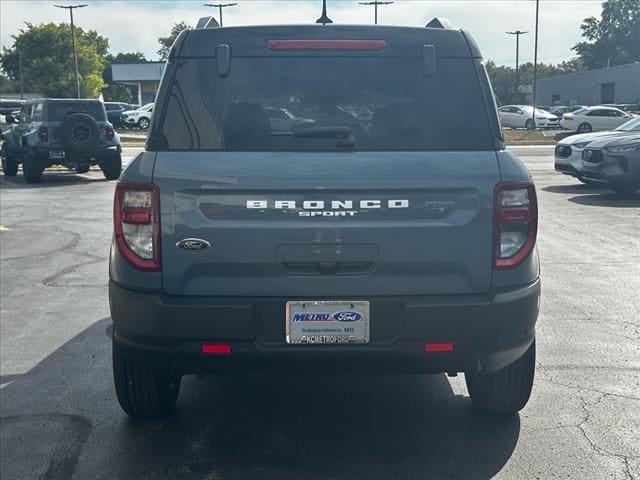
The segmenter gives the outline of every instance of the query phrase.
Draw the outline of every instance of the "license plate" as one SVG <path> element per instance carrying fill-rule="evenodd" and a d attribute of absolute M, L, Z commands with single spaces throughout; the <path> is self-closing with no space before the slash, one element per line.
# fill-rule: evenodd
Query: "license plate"
<path fill-rule="evenodd" d="M 63 151 L 50 151 L 49 154 L 50 159 L 61 159 L 65 158 L 65 152 Z"/>
<path fill-rule="evenodd" d="M 289 301 L 286 305 L 286 340 L 288 344 L 365 344 L 369 342 L 369 301 Z"/>

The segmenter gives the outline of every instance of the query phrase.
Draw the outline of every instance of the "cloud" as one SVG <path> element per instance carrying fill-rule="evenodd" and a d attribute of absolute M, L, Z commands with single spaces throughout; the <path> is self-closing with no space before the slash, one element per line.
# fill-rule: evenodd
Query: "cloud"
<path fill-rule="evenodd" d="M 455 26 L 470 31 L 478 43 L 485 57 L 501 64 L 513 64 L 515 60 L 515 43 L 513 38 L 506 35 L 505 31 L 515 29 L 534 31 L 535 2 L 526 0 L 428 0 L 396 0 L 396 4 L 379 7 L 380 24 L 422 26 L 435 16 L 448 17 Z M 109 39 L 112 52 L 142 51 L 149 58 L 155 58 L 158 47 L 157 38 L 167 34 L 175 22 L 184 21 L 193 25 L 201 15 L 217 15 L 217 9 L 203 7 L 204 0 L 160 1 L 147 0 L 113 1 L 86 0 L 88 7 L 76 11 L 74 19 L 79 27 L 94 29 Z M 540 26 L 539 57 L 540 61 L 556 63 L 574 56 L 571 47 L 580 40 L 580 25 L 583 18 L 600 15 L 600 0 L 564 1 L 545 0 L 540 3 Z M 312 23 L 320 16 L 320 1 L 294 0 L 236 0 L 239 5 L 224 10 L 225 25 Z M 13 43 L 11 37 L 24 27 L 24 23 L 68 22 L 68 12 L 54 7 L 54 3 L 65 3 L 65 0 L 54 1 L 26 0 L 1 0 L 0 5 L 0 39 L 3 46 L 9 46 Z M 355 0 L 329 0 L 329 16 L 337 23 L 367 24 L 373 22 L 373 7 L 360 6 Z M 521 62 L 533 60 L 533 33 L 521 37 Z"/>

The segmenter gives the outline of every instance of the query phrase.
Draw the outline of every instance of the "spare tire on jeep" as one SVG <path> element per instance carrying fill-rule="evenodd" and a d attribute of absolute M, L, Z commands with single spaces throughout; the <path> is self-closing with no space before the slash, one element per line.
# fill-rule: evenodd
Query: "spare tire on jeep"
<path fill-rule="evenodd" d="M 60 136 L 64 145 L 71 151 L 82 152 L 90 152 L 97 144 L 99 137 L 99 128 L 95 119 L 91 116 L 85 113 L 73 113 L 65 118 L 62 122 L 60 129 Z"/>

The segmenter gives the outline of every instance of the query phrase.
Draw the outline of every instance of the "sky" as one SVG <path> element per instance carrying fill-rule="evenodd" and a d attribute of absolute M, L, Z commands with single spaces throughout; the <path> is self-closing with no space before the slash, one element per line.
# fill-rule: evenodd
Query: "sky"
<path fill-rule="evenodd" d="M 209 1 L 176 0 L 168 1 L 142 0 L 84 0 L 80 2 L 32 0 L 0 0 L 0 42 L 3 47 L 10 47 L 14 41 L 10 38 L 24 28 L 24 23 L 69 22 L 68 10 L 56 9 L 53 4 L 69 4 L 86 3 L 88 7 L 75 10 L 74 23 L 83 28 L 94 29 L 109 39 L 111 53 L 142 51 L 148 59 L 156 59 L 158 47 L 157 38 L 168 34 L 173 24 L 183 20 L 194 26 L 200 16 L 213 15 L 217 18 L 217 9 L 205 7 L 202 3 L 217 3 Z M 447 17 L 456 28 L 463 28 L 471 33 L 480 47 L 484 57 L 505 65 L 515 65 L 515 37 L 506 35 L 505 31 L 526 30 L 532 32 L 520 37 L 520 62 L 533 61 L 535 16 L 535 0 L 397 0 L 393 5 L 379 7 L 379 23 L 391 25 L 424 26 L 432 17 Z M 582 19 L 591 16 L 599 17 L 602 0 L 540 0 L 539 61 L 546 63 L 558 63 L 576 56 L 570 48 L 580 40 Z M 321 0 L 233 0 L 239 5 L 224 9 L 223 18 L 225 26 L 264 24 L 312 23 L 320 16 Z M 335 23 L 348 24 L 373 23 L 374 14 L 373 7 L 362 6 L 355 0 L 328 0 L 328 15 Z"/>

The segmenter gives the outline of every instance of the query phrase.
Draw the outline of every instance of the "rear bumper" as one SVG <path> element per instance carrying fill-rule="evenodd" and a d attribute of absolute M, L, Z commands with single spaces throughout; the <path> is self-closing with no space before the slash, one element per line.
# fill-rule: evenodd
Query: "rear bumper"
<path fill-rule="evenodd" d="M 121 146 L 115 145 L 102 145 L 95 148 L 88 152 L 78 152 L 70 150 L 62 145 L 55 145 L 44 147 L 33 147 L 32 150 L 36 157 L 40 160 L 51 164 L 55 164 L 83 160 L 90 158 L 95 159 L 98 161 L 112 157 L 121 152 Z M 60 152 L 64 152 L 64 156 L 60 157 Z"/>
<path fill-rule="evenodd" d="M 465 372 L 493 372 L 513 362 L 523 354 L 534 338 L 539 305 L 540 281 L 516 289 L 504 290 L 488 295 L 478 295 L 370 298 L 370 343 L 366 345 L 288 345 L 285 341 L 285 302 L 292 299 L 235 297 L 176 297 L 130 290 L 110 282 L 109 293 L 115 341 L 131 354 L 149 362 L 156 367 L 179 374 L 202 373 L 232 374 L 239 373 L 348 373 L 371 372 L 409 373 Z M 206 356 L 199 353 L 203 342 L 231 343 L 232 354 L 224 356 Z M 453 342 L 453 352 L 424 353 L 425 342 Z"/>

